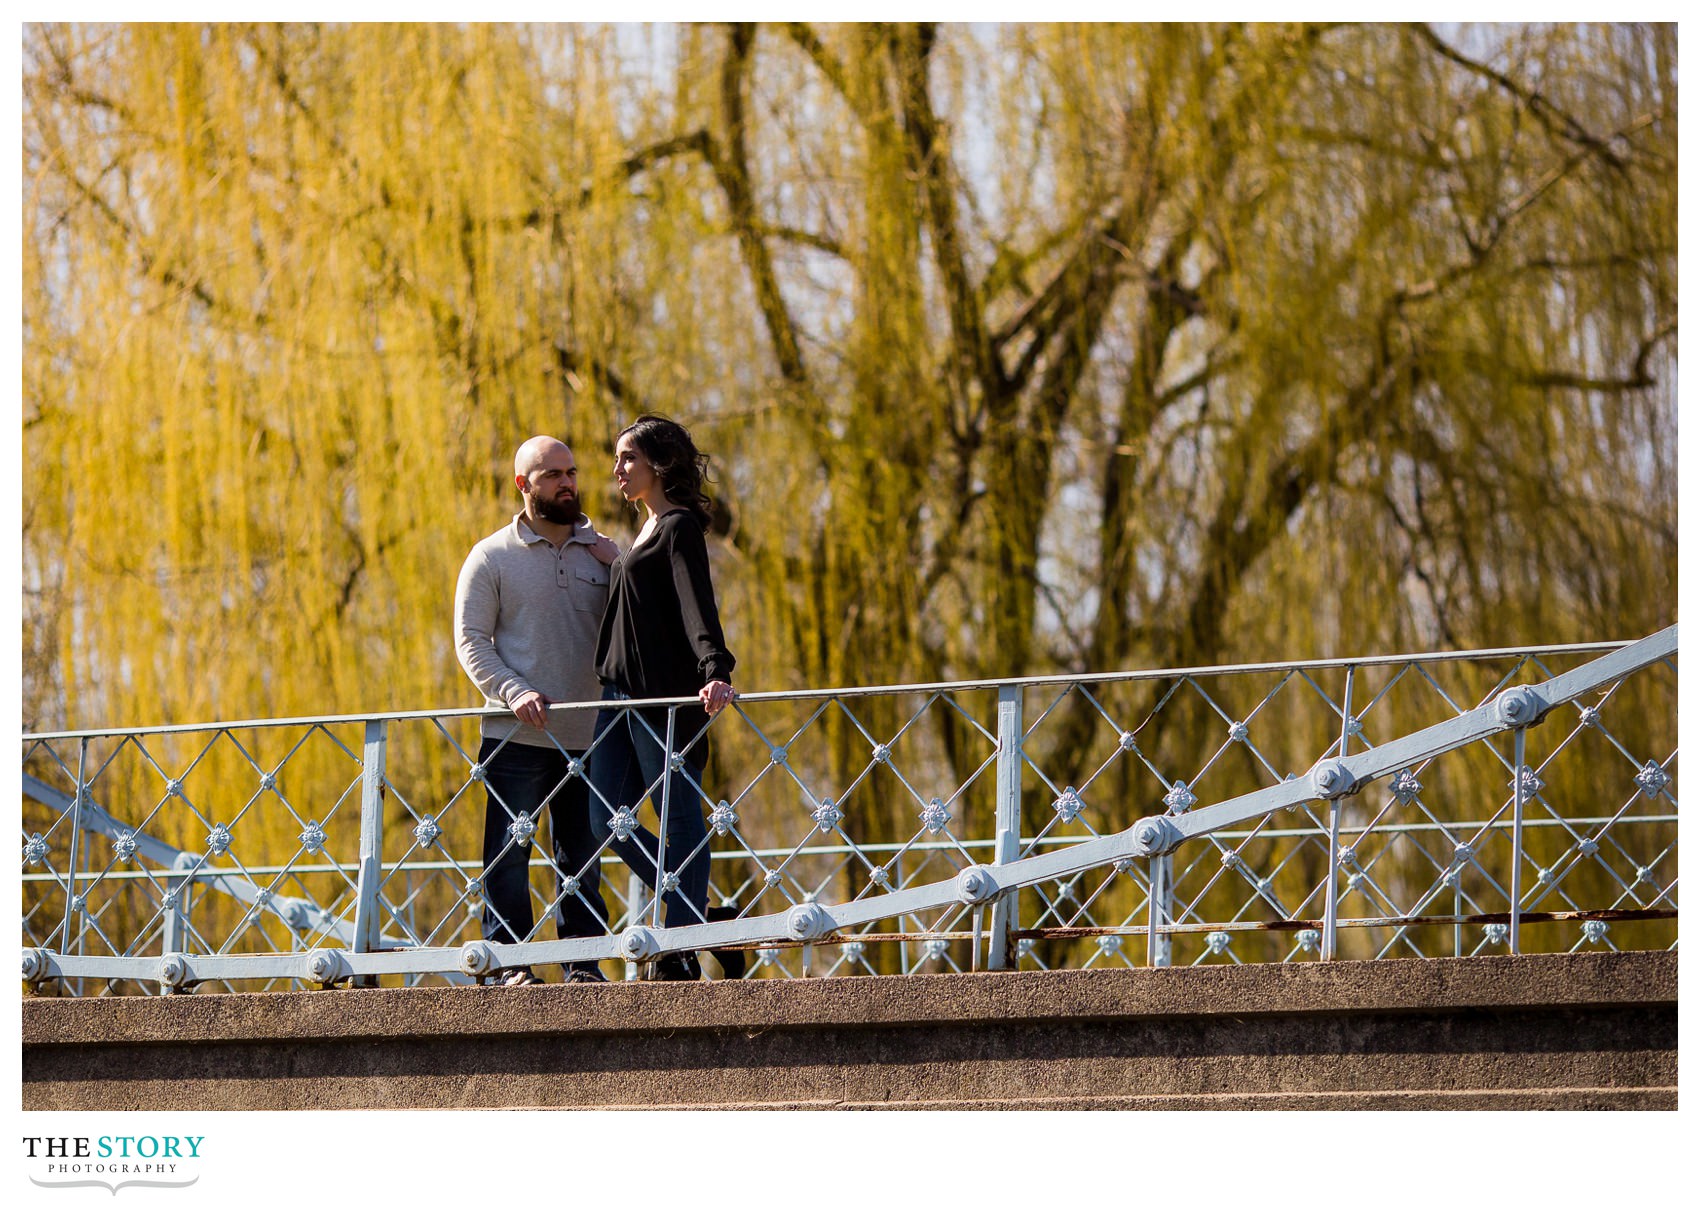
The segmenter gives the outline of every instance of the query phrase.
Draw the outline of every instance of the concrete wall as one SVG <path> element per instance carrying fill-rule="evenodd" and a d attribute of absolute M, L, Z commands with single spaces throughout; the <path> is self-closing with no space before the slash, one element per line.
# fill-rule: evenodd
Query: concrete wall
<path fill-rule="evenodd" d="M 22 1011 L 24 1109 L 233 1109 L 470 1107 L 1067 1108 L 1675 1108 L 1677 1099 L 1677 963 L 1675 953 L 1601 954 L 678 984 L 397 989 L 102 999 L 26 998 Z"/>

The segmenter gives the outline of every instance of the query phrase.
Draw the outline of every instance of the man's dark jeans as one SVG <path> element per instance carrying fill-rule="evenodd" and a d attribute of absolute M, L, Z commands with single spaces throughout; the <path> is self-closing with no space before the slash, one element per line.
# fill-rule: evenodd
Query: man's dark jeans
<path fill-rule="evenodd" d="M 529 890 L 530 839 L 521 842 L 510 830 L 514 822 L 529 815 L 540 828 L 536 808 L 548 796 L 553 858 L 562 878 L 578 878 L 578 892 L 561 895 L 555 913 L 558 938 L 593 937 L 607 933 L 606 910 L 600 890 L 599 833 L 592 827 L 587 783 L 582 775 L 568 779 L 568 759 L 582 754 L 485 738 L 478 759 L 485 772 L 487 803 L 483 848 L 485 905 L 482 918 L 483 938 L 498 943 L 522 942 L 531 934 L 535 921 Z"/>

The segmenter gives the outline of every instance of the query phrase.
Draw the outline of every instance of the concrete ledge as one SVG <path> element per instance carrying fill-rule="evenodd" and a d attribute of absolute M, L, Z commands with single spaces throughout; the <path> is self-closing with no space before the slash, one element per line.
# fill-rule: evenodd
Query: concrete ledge
<path fill-rule="evenodd" d="M 1594 1089 L 1545 1091 L 1448 1090 L 1192 1095 L 1134 1095 L 1065 1099 L 1036 1097 L 974 1102 L 961 1101 L 915 1102 L 896 1107 L 890 1104 L 833 1102 L 736 1104 L 708 1106 L 685 1104 L 669 1106 L 605 1106 L 598 1110 L 950 1110 L 954 1111 L 1057 1110 L 1095 1111 L 1182 1110 L 1362 1110 L 1533 1111 L 1676 1110 L 1676 1090 L 1626 1090 Z"/>
<path fill-rule="evenodd" d="M 1664 1107 L 1676 1104 L 1676 954 L 1661 952 L 809 980 L 474 989 L 465 987 L 24 1001 L 23 1106 L 32 1109 L 216 1109 L 330 1107 L 1255 1107 Z"/>
<path fill-rule="evenodd" d="M 485 1036 L 534 1035 L 545 1022 L 551 1032 L 624 1033 L 640 1022 L 650 1031 L 841 1025 L 894 1027 L 988 1019 L 1016 1022 L 1185 1016 L 1443 1010 L 1477 1007 L 1675 1005 L 1677 955 L 1659 952 L 1363 961 L 1293 964 L 780 980 L 480 988 L 345 989 L 285 994 L 188 995 L 158 998 L 31 998 L 24 1001 L 23 1044 L 90 1044 L 289 1040 L 325 1037 L 373 1039 L 466 1034 Z"/>

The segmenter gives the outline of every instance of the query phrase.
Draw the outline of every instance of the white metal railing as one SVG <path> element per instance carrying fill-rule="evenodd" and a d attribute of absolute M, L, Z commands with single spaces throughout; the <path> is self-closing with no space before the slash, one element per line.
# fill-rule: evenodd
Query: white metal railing
<path fill-rule="evenodd" d="M 606 845 L 596 860 L 609 903 L 602 935 L 493 944 L 480 939 L 483 797 L 476 757 L 481 710 L 426 711 L 24 735 L 24 979 L 86 993 L 480 979 L 509 966 L 641 960 L 673 951 L 744 950 L 752 976 L 1266 960 L 1674 945 L 1676 908 L 1675 694 L 1676 627 L 1630 644 L 1576 645 L 1042 678 L 743 695 L 708 728 L 718 756 L 699 786 L 708 806 L 712 902 L 737 908 L 733 919 L 662 927 L 654 895 L 624 875 Z M 537 921 L 584 887 L 590 864 L 568 872 L 547 852 L 531 863 Z M 542 806 L 512 806 L 516 837 L 542 832 Z M 690 856 L 663 855 L 663 873 L 676 873 Z M 618 811 L 591 788 L 594 815 Z"/>

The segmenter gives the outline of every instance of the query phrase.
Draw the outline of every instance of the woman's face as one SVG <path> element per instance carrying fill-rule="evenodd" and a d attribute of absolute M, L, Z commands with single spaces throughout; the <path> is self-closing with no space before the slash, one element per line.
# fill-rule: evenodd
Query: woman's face
<path fill-rule="evenodd" d="M 642 500 L 656 487 L 656 474 L 653 467 L 637 448 L 633 436 L 629 433 L 622 436 L 617 443 L 615 453 L 614 477 L 622 495 L 628 502 Z"/>

